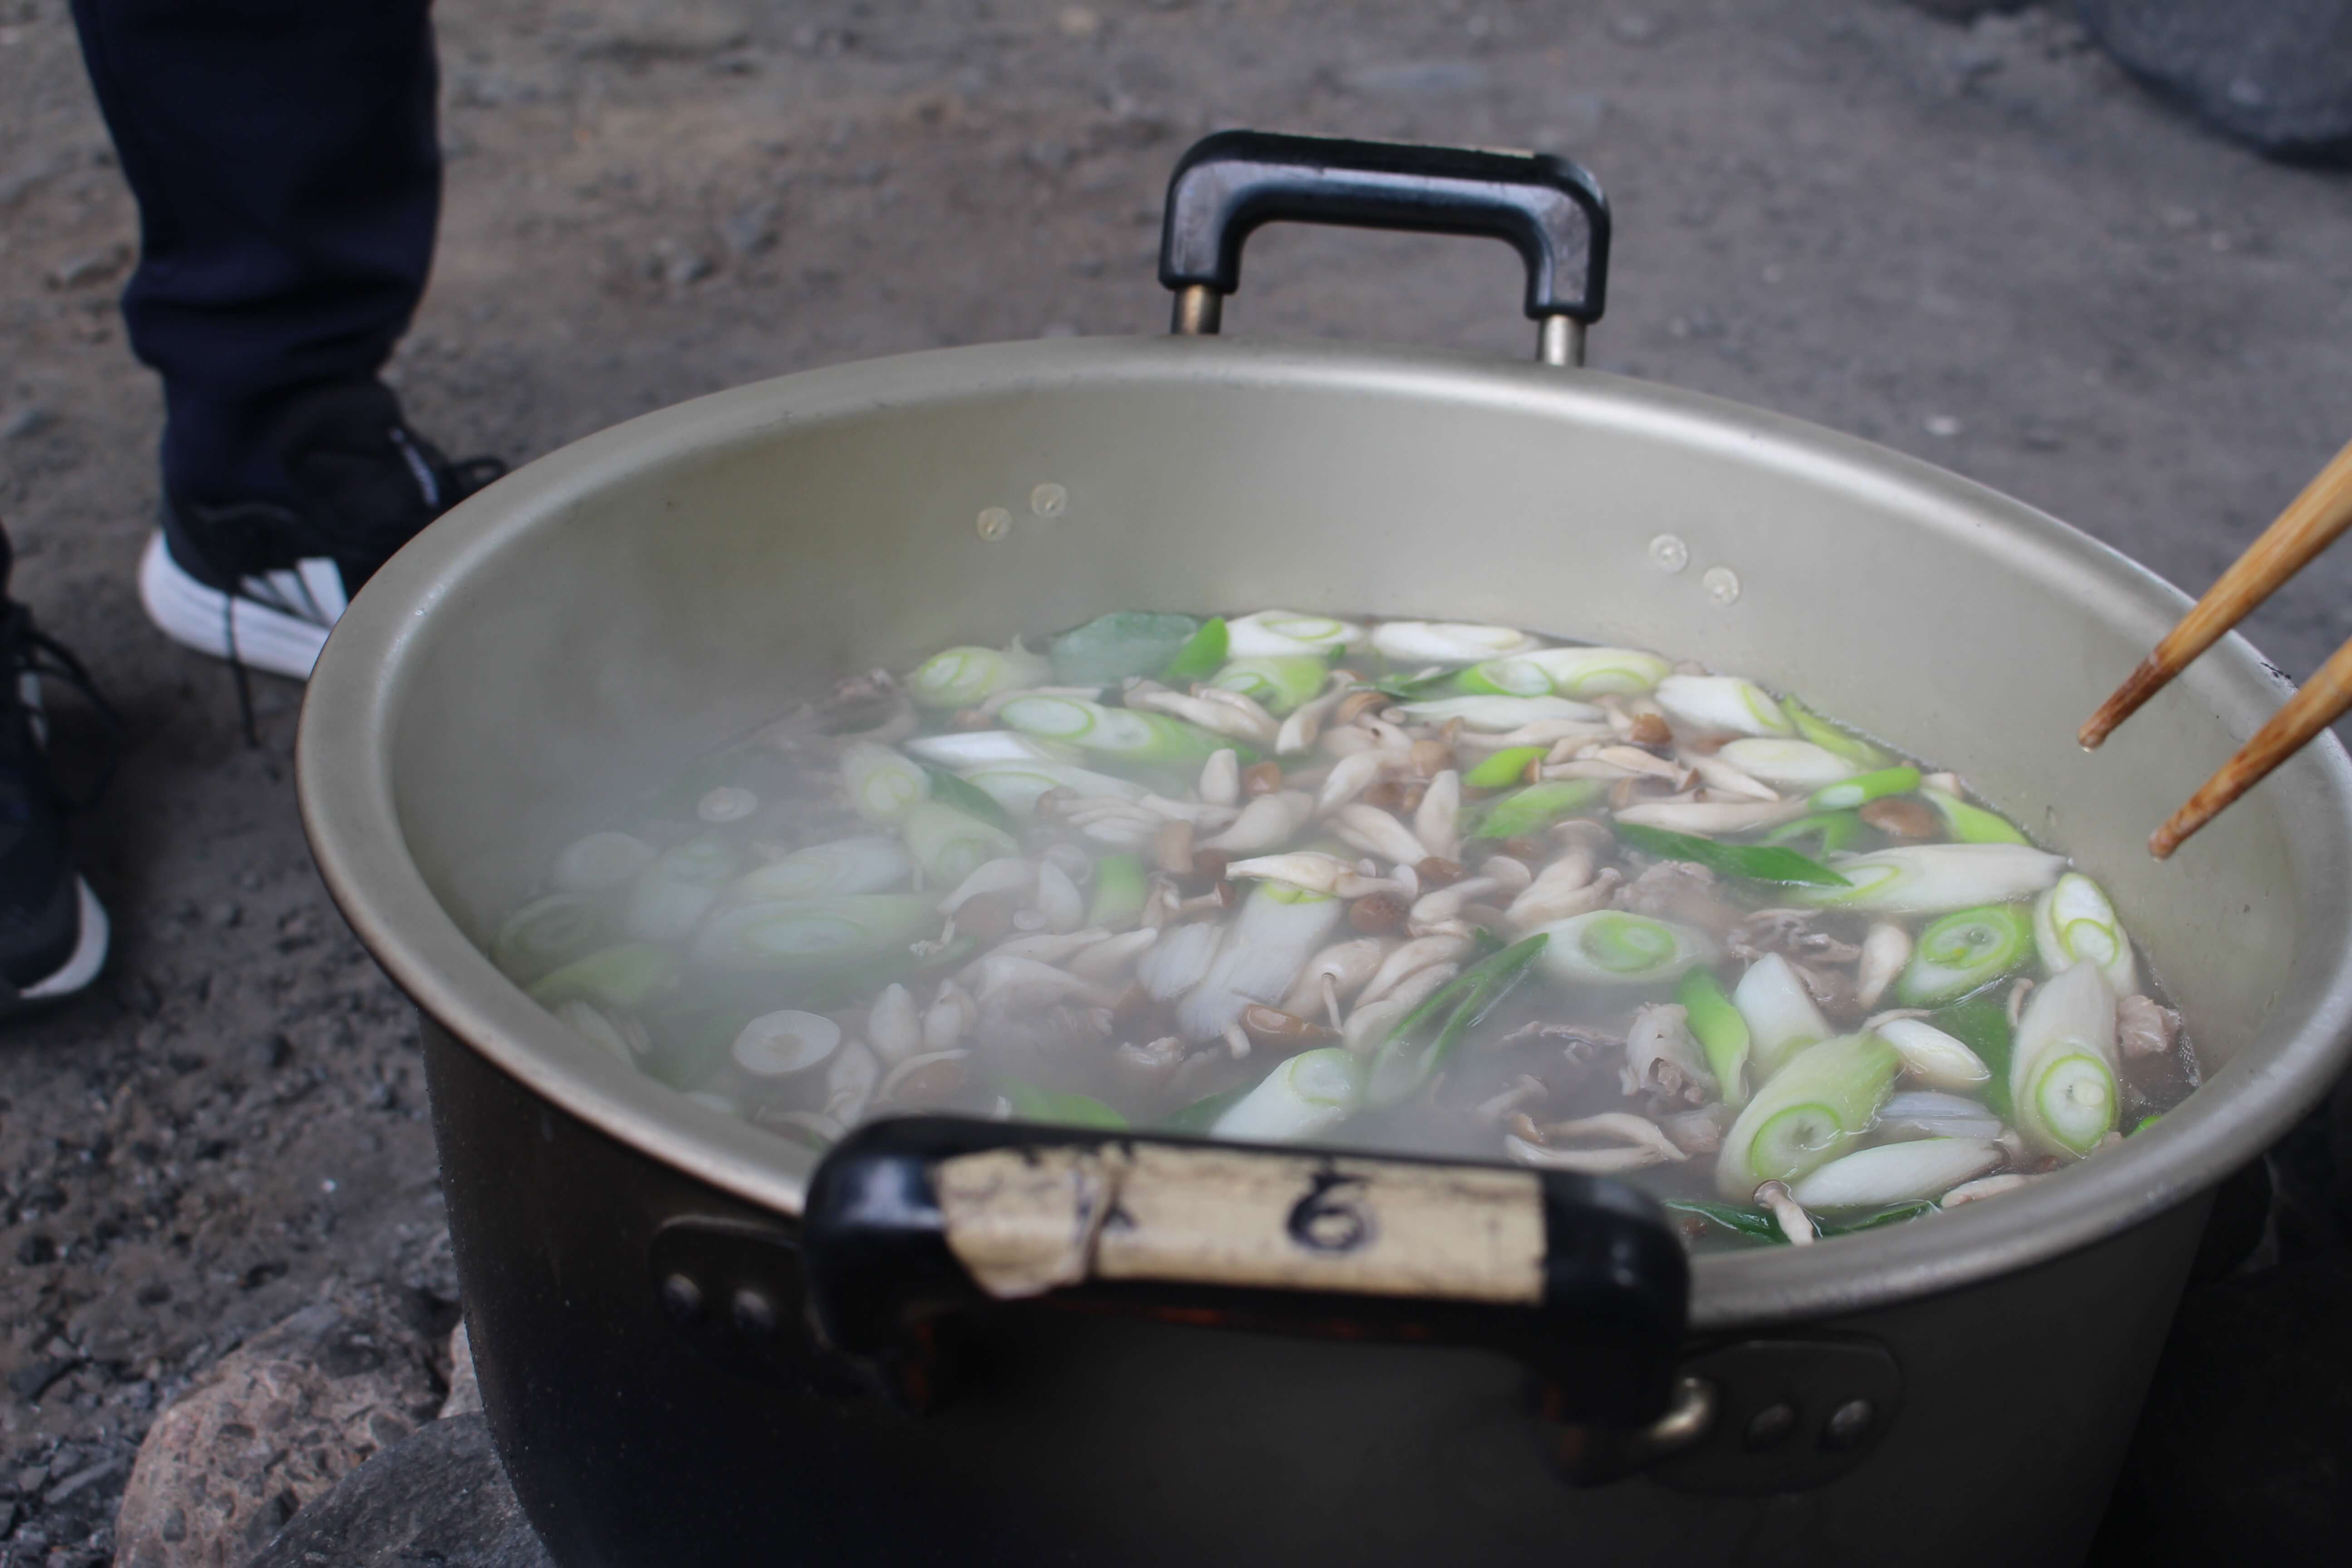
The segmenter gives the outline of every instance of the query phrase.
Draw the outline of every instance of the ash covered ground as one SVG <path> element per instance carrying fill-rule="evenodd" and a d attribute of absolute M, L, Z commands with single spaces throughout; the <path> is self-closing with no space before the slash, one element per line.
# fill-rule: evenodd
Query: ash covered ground
<path fill-rule="evenodd" d="M 2352 180 L 2262 162 L 2161 108 L 2047 9 L 1954 26 L 1891 3 L 1225 0 L 478 2 L 441 10 L 448 195 L 436 281 L 392 372 L 419 424 L 451 449 L 524 459 L 645 409 L 778 373 L 905 350 L 1052 333 L 1155 331 L 1166 317 L 1152 266 L 1166 172 L 1195 134 L 1226 125 L 1549 148 L 1583 159 L 1612 192 L 1618 227 L 1609 318 L 1592 334 L 1594 364 L 1761 404 L 1899 447 L 2041 504 L 2200 590 L 2346 438 L 2352 378 Z M 0 1037 L 0 1565 L 106 1562 L 110 1518 L 144 1426 L 194 1371 L 337 1282 L 389 1284 L 425 1320 L 447 1320 L 452 1294 L 413 1018 L 326 900 L 299 832 L 289 772 L 299 689 L 256 676 L 259 748 L 244 745 L 228 674 L 165 643 L 139 616 L 132 571 L 156 507 L 157 389 L 129 356 L 112 303 L 136 244 L 135 220 L 80 69 L 64 0 L 0 0 L 0 510 L 18 550 L 14 594 L 88 661 L 129 722 L 121 773 L 79 837 L 86 870 L 117 920 L 111 972 L 82 1000 Z M 1500 246 L 1279 229 L 1255 240 L 1227 331 L 1443 342 L 1517 356 L 1529 347 L 1515 258 Z M 2342 558 L 2310 572 L 2252 626 L 2267 653 L 2300 677 L 2352 629 Z M 59 721 L 68 752 L 92 735 L 69 710 Z"/>

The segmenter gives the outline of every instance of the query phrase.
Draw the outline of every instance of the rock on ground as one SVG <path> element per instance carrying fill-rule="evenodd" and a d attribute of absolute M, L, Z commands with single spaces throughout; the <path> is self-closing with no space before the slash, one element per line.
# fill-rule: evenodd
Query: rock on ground
<path fill-rule="evenodd" d="M 473 1413 L 437 1421 L 365 1464 L 314 1503 L 248 1564 L 248 1568 L 552 1568 L 552 1563 L 524 1517 L 496 1457 L 484 1416 Z"/>
<path fill-rule="evenodd" d="M 2270 154 L 2284 158 L 2324 159 L 2352 155 L 2352 0 L 2076 0 L 2081 20 L 2104 47 L 2131 71 L 2179 100 L 2197 116 Z"/>
<path fill-rule="evenodd" d="M 217 1363 L 155 1421 L 140 1450 L 116 1523 L 117 1568 L 239 1568 L 305 1506 L 436 1415 L 446 1395 L 424 1335 L 355 1295 L 306 1308 Z"/>

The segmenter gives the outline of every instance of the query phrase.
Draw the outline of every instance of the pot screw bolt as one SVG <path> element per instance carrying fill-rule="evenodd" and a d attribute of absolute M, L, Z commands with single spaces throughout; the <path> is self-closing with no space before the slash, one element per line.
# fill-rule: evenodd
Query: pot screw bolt
<path fill-rule="evenodd" d="M 1648 543 L 1648 553 L 1651 561 L 1659 570 L 1670 574 L 1678 574 L 1685 568 L 1689 560 L 1689 550 L 1685 541 L 1673 533 L 1660 533 Z"/>
<path fill-rule="evenodd" d="M 1797 1413 L 1790 1404 L 1783 1402 L 1770 1405 L 1759 1411 L 1749 1421 L 1744 1434 L 1745 1446 L 1751 1451 L 1760 1451 L 1776 1446 L 1786 1438 L 1797 1425 Z"/>
<path fill-rule="evenodd" d="M 1061 516 L 1067 508 L 1067 493 L 1066 488 L 1056 483 L 1047 482 L 1037 485 L 1031 493 L 1030 504 L 1033 513 L 1040 519 L 1052 519 Z"/>
<path fill-rule="evenodd" d="M 1874 1422 L 1875 1413 L 1870 1401 L 1854 1398 L 1840 1405 L 1832 1412 L 1824 1426 L 1822 1437 L 1822 1447 L 1827 1450 L 1836 1451 L 1856 1447 L 1868 1436 Z"/>
<path fill-rule="evenodd" d="M 704 1303 L 704 1294 L 699 1285 L 690 1277 L 683 1273 L 671 1273 L 663 1279 L 660 1289 L 662 1305 L 673 1321 L 681 1324 L 690 1323 L 700 1316 Z"/>
<path fill-rule="evenodd" d="M 979 512 L 975 524 L 976 531 L 982 540 L 993 542 L 1004 539 L 1010 532 L 1012 521 L 1011 512 L 1003 507 L 989 507 Z"/>
<path fill-rule="evenodd" d="M 769 1297 L 757 1289 L 747 1287 L 736 1291 L 731 1303 L 731 1315 L 735 1328 L 747 1337 L 761 1340 L 772 1338 L 777 1330 L 778 1317 L 775 1306 Z"/>

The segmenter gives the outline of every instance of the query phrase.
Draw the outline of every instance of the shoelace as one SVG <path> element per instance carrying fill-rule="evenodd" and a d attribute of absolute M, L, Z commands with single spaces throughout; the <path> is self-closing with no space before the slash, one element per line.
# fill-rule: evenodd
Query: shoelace
<path fill-rule="evenodd" d="M 28 708 L 20 687 L 25 675 L 58 682 L 78 692 L 100 721 L 102 739 L 100 765 L 94 781 L 77 796 L 59 788 L 53 770 L 48 770 L 48 785 L 66 812 L 79 814 L 94 806 L 110 784 L 120 763 L 122 721 L 76 655 L 36 626 L 28 608 L 13 601 L 0 601 L 0 670 L 5 670 L 5 683 L 0 700 L 21 710 Z M 47 724 L 45 706 L 27 712 L 47 755 Z"/>

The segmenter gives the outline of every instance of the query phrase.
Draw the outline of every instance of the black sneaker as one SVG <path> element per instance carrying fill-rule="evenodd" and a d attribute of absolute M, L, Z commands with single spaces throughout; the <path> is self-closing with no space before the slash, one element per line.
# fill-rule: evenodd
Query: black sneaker
<path fill-rule="evenodd" d="M 330 630 L 366 579 L 427 523 L 506 471 L 496 458 L 452 462 L 406 426 L 392 392 L 373 382 L 324 386 L 296 399 L 277 417 L 268 437 L 305 499 L 299 509 L 262 501 L 205 506 L 166 493 L 161 530 L 146 548 L 140 572 L 141 600 L 151 620 L 172 639 L 201 652 L 299 679 L 307 679 Z"/>
<path fill-rule="evenodd" d="M 47 723 L 41 702 L 41 681 L 52 678 L 79 689 L 110 722 L 111 715 L 75 657 L 35 628 L 28 610 L 5 596 L 11 552 L 0 533 L 0 1015 L 78 993 L 98 976 L 108 952 L 110 927 L 104 910 L 72 865 L 64 818 L 69 806 L 51 777 L 46 752 Z"/>

